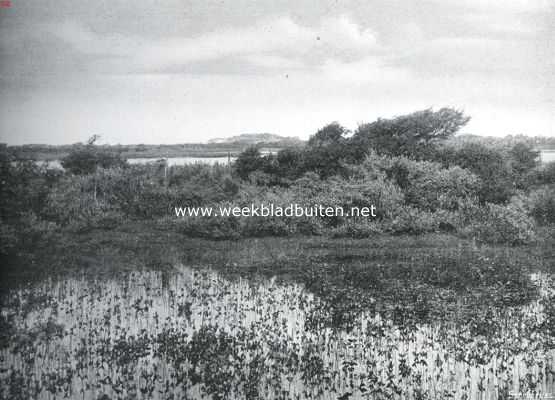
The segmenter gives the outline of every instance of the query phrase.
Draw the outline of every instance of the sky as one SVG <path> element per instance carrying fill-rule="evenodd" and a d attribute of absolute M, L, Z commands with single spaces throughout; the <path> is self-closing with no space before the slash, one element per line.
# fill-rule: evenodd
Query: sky
<path fill-rule="evenodd" d="M 551 0 L 219 0 L 144 0 L 140 1 L 104 0 L 11 0 L 11 6 L 0 8 L 0 142 L 11 144 L 43 143 L 56 144 L 83 142 L 94 133 L 101 136 L 103 143 L 173 143 L 198 142 L 245 133 L 266 132 L 305 139 L 329 122 L 337 121 L 353 131 L 361 123 L 400 115 L 427 108 L 454 107 L 473 117 L 463 132 L 491 136 L 516 135 L 555 136 L 555 1 Z"/>

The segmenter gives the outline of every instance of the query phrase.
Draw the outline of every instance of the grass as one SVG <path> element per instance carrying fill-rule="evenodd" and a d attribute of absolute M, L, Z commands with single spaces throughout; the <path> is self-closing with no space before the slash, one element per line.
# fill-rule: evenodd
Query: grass
<path fill-rule="evenodd" d="M 75 234 L 59 232 L 47 242 L 38 241 L 13 259 L 3 262 L 2 316 L 0 320 L 1 397 L 14 398 L 105 398 L 290 398 L 333 399 L 337 398 L 418 399 L 491 399 L 508 398 L 510 390 L 525 395 L 541 394 L 553 387 L 553 292 L 546 292 L 531 278 L 534 271 L 552 277 L 553 237 L 548 229 L 534 246 L 516 247 L 481 245 L 446 234 L 411 236 L 378 236 L 368 239 L 334 239 L 326 237 L 271 237 L 230 241 L 212 241 L 184 236 L 156 224 L 130 222 L 111 230 L 92 230 Z"/>
<path fill-rule="evenodd" d="M 76 235 L 60 234 L 42 249 L 39 244 L 32 252 L 22 254 L 18 261 L 8 260 L 3 269 L 3 287 L 8 288 L 26 284 L 31 280 L 39 281 L 46 278 L 88 275 L 97 279 L 103 277 L 107 278 L 140 270 L 171 270 L 177 264 L 213 269 L 230 279 L 242 278 L 256 281 L 275 277 L 278 281 L 302 284 L 312 292 L 331 304 L 341 304 L 338 312 L 350 308 L 353 314 L 378 304 L 377 312 L 400 313 L 402 319 L 429 319 L 462 318 L 476 308 L 515 306 L 528 302 L 537 295 L 530 279 L 530 273 L 541 271 L 552 274 L 554 239 L 546 233 L 536 245 L 518 247 L 482 245 L 446 234 L 438 234 L 395 236 L 380 235 L 367 239 L 336 239 L 325 237 L 270 237 L 229 241 L 214 241 L 186 237 L 158 225 L 134 222 L 125 224 L 113 230 L 94 230 Z M 414 306 L 423 308 L 418 316 L 414 312 Z"/>

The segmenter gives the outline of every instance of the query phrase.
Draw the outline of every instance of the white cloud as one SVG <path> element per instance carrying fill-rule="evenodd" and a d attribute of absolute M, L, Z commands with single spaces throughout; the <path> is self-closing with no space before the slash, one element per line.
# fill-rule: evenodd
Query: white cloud
<path fill-rule="evenodd" d="M 329 59 L 325 63 L 322 67 L 322 71 L 325 78 L 352 84 L 375 83 L 391 85 L 400 84 L 407 81 L 410 77 L 410 72 L 406 69 L 399 67 L 391 67 L 384 64 L 383 60 L 377 57 L 368 57 L 354 62 L 345 62 Z"/>
<path fill-rule="evenodd" d="M 444 4 L 450 4 L 454 6 L 469 8 L 485 11 L 496 11 L 505 13 L 508 12 L 536 12 L 548 10 L 549 8 L 553 8 L 553 4 L 552 0 L 501 0 L 503 1 L 495 0 L 435 0 Z"/>
<path fill-rule="evenodd" d="M 122 73 L 126 70 L 163 71 L 169 68 L 182 66 L 190 63 L 217 60 L 227 57 L 238 56 L 259 66 L 269 66 L 273 60 L 283 65 L 299 65 L 306 61 L 310 64 L 310 56 L 319 57 L 340 57 L 344 55 L 354 56 L 367 53 L 378 48 L 375 34 L 370 29 L 363 29 L 345 16 L 324 18 L 318 26 L 312 27 L 300 25 L 288 17 L 283 17 L 260 21 L 251 26 L 226 28 L 192 37 L 177 37 L 154 40 L 148 38 L 117 35 L 100 35 L 74 22 L 46 26 L 46 30 L 55 35 L 81 53 L 99 57 L 96 61 L 103 71 L 108 70 Z"/>

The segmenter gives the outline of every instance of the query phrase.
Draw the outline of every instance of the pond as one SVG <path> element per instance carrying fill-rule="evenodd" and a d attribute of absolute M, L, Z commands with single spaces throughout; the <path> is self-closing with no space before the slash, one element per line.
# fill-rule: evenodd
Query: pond
<path fill-rule="evenodd" d="M 237 157 L 229 157 L 231 158 L 225 157 L 180 157 L 158 158 L 129 158 L 128 161 L 131 164 L 140 164 L 155 163 L 162 159 L 168 163 L 168 166 L 193 164 L 196 163 L 206 163 L 212 165 L 218 163 L 224 165 L 228 165 L 229 161 L 234 162 Z M 540 150 L 540 159 L 541 163 L 546 163 L 555 161 L 555 150 Z M 62 169 L 60 160 L 51 160 L 49 161 L 37 161 L 42 164 L 48 164 L 51 168 Z"/>
<path fill-rule="evenodd" d="M 542 163 L 544 163 L 555 162 L 555 150 L 541 150 L 540 153 L 540 159 Z"/>
<path fill-rule="evenodd" d="M 231 158 L 225 157 L 180 157 L 158 158 L 131 158 L 127 159 L 130 164 L 142 164 L 155 163 L 161 160 L 166 160 L 168 166 L 172 166 L 177 165 L 177 166 L 197 163 L 204 163 L 213 165 L 219 163 L 217 164 L 227 165 L 231 160 L 231 162 L 235 161 L 236 157 L 229 157 Z M 43 161 L 38 161 L 36 162 L 42 165 L 47 165 L 51 168 L 56 169 L 63 169 L 60 160 L 56 159 L 55 160 Z"/>
<path fill-rule="evenodd" d="M 74 278 L 43 283 L 35 287 L 10 291 L 3 300 L 2 325 L 3 336 L 10 338 L 0 346 L 0 387 L 4 398 L 20 394 L 21 398 L 138 399 L 171 399 L 175 398 L 238 399 L 253 398 L 276 399 L 421 399 L 488 399 L 509 398 L 510 392 L 520 396 L 543 395 L 555 391 L 553 376 L 546 372 L 555 368 L 553 347 L 544 347 L 545 333 L 538 328 L 547 320 L 540 301 L 491 318 L 501 318 L 503 329 L 491 340 L 471 333 L 467 326 L 420 325 L 409 333 L 377 314 L 361 313 L 350 330 L 334 329 L 320 322 L 327 317 L 324 303 L 300 284 L 277 283 L 275 279 L 251 280 L 225 278 L 210 269 L 197 269 L 178 265 L 175 272 L 141 271 L 110 279 Z M 553 289 L 536 276 L 535 280 L 546 296 Z"/>
<path fill-rule="evenodd" d="M 235 161 L 236 157 L 229 157 L 180 157 L 158 158 L 129 158 L 128 161 L 131 164 L 144 164 L 156 162 L 160 160 L 165 160 L 169 166 L 177 166 L 197 163 L 218 164 L 227 165 L 231 160 L 231 162 Z"/>

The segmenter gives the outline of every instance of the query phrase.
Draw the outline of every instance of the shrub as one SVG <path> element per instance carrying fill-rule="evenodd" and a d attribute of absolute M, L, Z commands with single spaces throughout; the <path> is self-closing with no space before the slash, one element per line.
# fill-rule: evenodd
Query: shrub
<path fill-rule="evenodd" d="M 380 223 L 374 221 L 362 220 L 351 222 L 347 221 L 343 224 L 339 226 L 332 229 L 330 234 L 334 237 L 342 237 L 361 238 L 365 238 L 374 236 L 378 234 L 382 234 L 384 231 Z"/>
<path fill-rule="evenodd" d="M 31 211 L 27 211 L 22 214 L 18 224 L 14 226 L 0 224 L 0 254 L 6 255 L 21 251 L 26 251 L 35 250 L 36 247 L 47 247 L 53 243 L 58 227 L 55 223 L 47 221 L 41 220 L 36 214 Z"/>
<path fill-rule="evenodd" d="M 234 164 L 234 168 L 238 176 L 242 179 L 247 179 L 250 174 L 255 171 L 262 171 L 265 165 L 265 161 L 257 147 L 253 146 L 248 148 L 239 155 Z"/>
<path fill-rule="evenodd" d="M 394 217 L 389 221 L 384 221 L 384 227 L 386 231 L 396 234 L 403 233 L 417 234 L 440 231 L 442 227 L 450 224 L 448 213 L 440 212 L 432 212 L 418 209 L 411 206 L 403 206 L 397 210 Z"/>
<path fill-rule="evenodd" d="M 478 193 L 480 199 L 483 204 L 487 202 L 499 204 L 507 202 L 514 193 L 515 189 L 515 179 L 511 176 L 512 172 L 506 154 L 500 150 L 482 144 L 470 142 L 463 145 L 460 148 L 454 149 L 447 147 L 443 148 L 436 153 L 435 157 L 439 160 L 446 166 L 459 166 L 470 171 L 480 178 L 481 184 Z"/>
<path fill-rule="evenodd" d="M 239 239 L 241 236 L 241 232 L 238 218 L 230 216 L 231 217 L 191 217 L 185 218 L 177 223 L 178 228 L 181 233 L 193 237 L 197 237 L 217 240 L 234 239 Z"/>
<path fill-rule="evenodd" d="M 458 166 L 443 168 L 441 164 L 433 162 L 411 160 L 404 157 L 387 157 L 370 154 L 360 168 L 365 172 L 369 178 L 379 179 L 382 173 L 395 183 L 404 193 L 405 203 L 419 209 L 433 212 L 440 209 L 454 211 L 462 200 L 477 198 L 480 187 L 480 181 L 476 175 Z"/>
<path fill-rule="evenodd" d="M 105 168 L 103 169 L 122 167 L 127 164 L 127 160 L 122 157 L 121 154 L 105 150 L 91 144 L 79 149 L 73 151 L 61 160 L 62 167 L 71 173 L 78 175 L 85 175 L 93 173 L 99 168 Z"/>
<path fill-rule="evenodd" d="M 516 196 L 516 197 L 512 199 L 511 203 L 517 204 L 521 206 L 535 219 L 538 224 L 545 225 L 555 223 L 555 187 L 544 186 L 532 191 L 527 195 Z"/>
<path fill-rule="evenodd" d="M 540 184 L 541 183 L 550 185 L 555 184 L 555 161 L 546 164 L 541 167 L 538 172 Z"/>
<path fill-rule="evenodd" d="M 524 209 L 513 204 L 512 205 L 504 206 L 489 203 L 482 207 L 475 207 L 466 210 L 467 214 L 465 218 L 471 222 L 460 227 L 460 232 L 483 242 L 492 243 L 506 243 L 514 245 L 527 243 L 534 239 L 534 225 L 533 221 L 526 213 Z"/>

